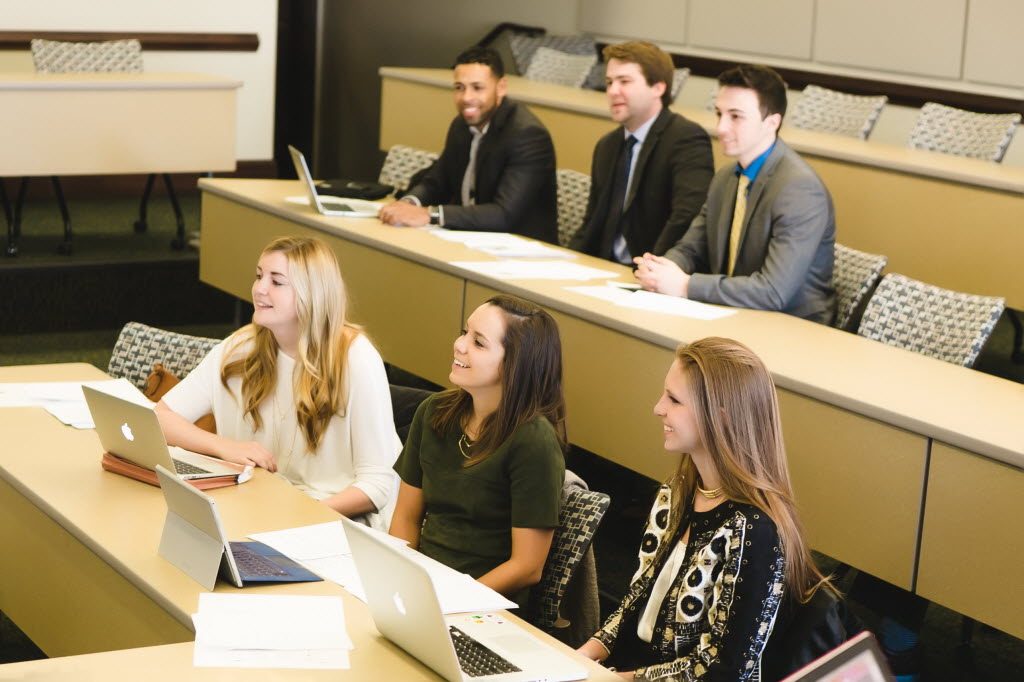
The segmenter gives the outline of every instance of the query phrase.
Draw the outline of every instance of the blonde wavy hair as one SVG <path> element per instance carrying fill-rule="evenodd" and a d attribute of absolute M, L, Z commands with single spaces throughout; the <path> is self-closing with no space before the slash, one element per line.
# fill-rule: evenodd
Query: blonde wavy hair
<path fill-rule="evenodd" d="M 361 330 L 346 321 L 347 295 L 336 256 L 324 243 L 316 239 L 297 237 L 279 237 L 266 246 L 260 255 L 277 252 L 285 256 L 288 263 L 288 279 L 294 291 L 299 334 L 296 359 L 297 370 L 293 388 L 297 421 L 310 452 L 315 453 L 332 416 L 345 413 L 344 377 L 348 348 Z M 263 426 L 258 408 L 275 390 L 278 345 L 270 329 L 250 323 L 234 334 L 225 352 L 221 370 L 221 382 L 227 388 L 228 379 L 237 375 L 241 377 L 242 407 L 257 431 Z M 235 351 L 251 341 L 252 348 L 239 357 Z"/>
<path fill-rule="evenodd" d="M 782 434 L 777 395 L 770 374 L 763 363 L 749 348 L 731 339 L 711 337 L 678 347 L 676 358 L 687 382 L 689 398 L 700 438 L 716 467 L 726 496 L 731 500 L 755 506 L 769 516 L 775 524 L 781 540 L 785 561 L 785 581 L 787 592 L 805 603 L 822 585 L 835 592 L 828 578 L 819 571 L 807 546 L 793 495 Z M 690 455 L 684 453 L 677 471 L 669 483 L 672 489 L 672 506 L 668 531 L 673 534 L 684 524 L 698 481 L 698 471 Z"/>

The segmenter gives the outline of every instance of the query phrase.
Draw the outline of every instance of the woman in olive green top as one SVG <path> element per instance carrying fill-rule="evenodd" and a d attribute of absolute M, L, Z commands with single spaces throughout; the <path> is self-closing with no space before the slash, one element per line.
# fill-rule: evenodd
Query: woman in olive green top
<path fill-rule="evenodd" d="M 473 312 L 456 342 L 450 379 L 457 388 L 433 396 L 420 405 L 395 468 L 402 480 L 390 532 L 425 554 L 471 576 L 522 605 L 529 587 L 539 581 L 557 524 L 564 476 L 565 418 L 560 340 L 555 322 L 545 311 L 520 299 L 504 295 L 493 297 Z"/>

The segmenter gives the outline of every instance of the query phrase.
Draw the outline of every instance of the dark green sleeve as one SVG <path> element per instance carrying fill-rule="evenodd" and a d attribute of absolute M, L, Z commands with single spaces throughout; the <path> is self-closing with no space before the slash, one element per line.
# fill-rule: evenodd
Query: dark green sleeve
<path fill-rule="evenodd" d="M 416 411 L 403 449 L 394 465 L 394 469 L 399 475 L 403 482 L 417 488 L 422 488 L 423 475 L 420 457 L 420 452 L 425 428 L 429 429 L 429 426 L 425 426 L 427 407 L 431 400 L 429 398 L 420 403 Z"/>
<path fill-rule="evenodd" d="M 557 528 L 565 468 L 564 459 L 554 429 L 546 419 L 538 418 L 532 422 L 521 427 L 513 437 L 507 461 L 511 494 L 511 527 L 530 528 Z"/>

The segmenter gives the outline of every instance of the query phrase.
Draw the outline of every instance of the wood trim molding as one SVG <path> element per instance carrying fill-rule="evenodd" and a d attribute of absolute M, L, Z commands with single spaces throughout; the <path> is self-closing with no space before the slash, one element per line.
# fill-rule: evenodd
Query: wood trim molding
<path fill-rule="evenodd" d="M 165 51 L 224 51 L 255 52 L 259 46 L 259 36 L 255 33 L 220 33 L 118 32 L 56 31 L 0 31 L 0 50 L 29 50 L 32 38 L 78 42 L 88 42 L 133 39 L 139 39 L 144 50 Z"/>

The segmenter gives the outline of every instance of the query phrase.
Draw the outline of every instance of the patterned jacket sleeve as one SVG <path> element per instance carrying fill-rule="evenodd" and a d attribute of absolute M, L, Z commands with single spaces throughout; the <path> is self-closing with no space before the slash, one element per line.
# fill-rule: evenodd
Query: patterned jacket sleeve
<path fill-rule="evenodd" d="M 639 669 L 635 672 L 637 679 L 660 680 L 742 681 L 759 679 L 761 655 L 773 628 L 783 594 L 784 560 L 776 527 L 763 513 L 755 512 L 750 516 L 738 511 L 721 529 L 706 551 L 716 554 L 713 601 L 708 610 L 709 629 L 688 654 L 672 661 Z"/>

